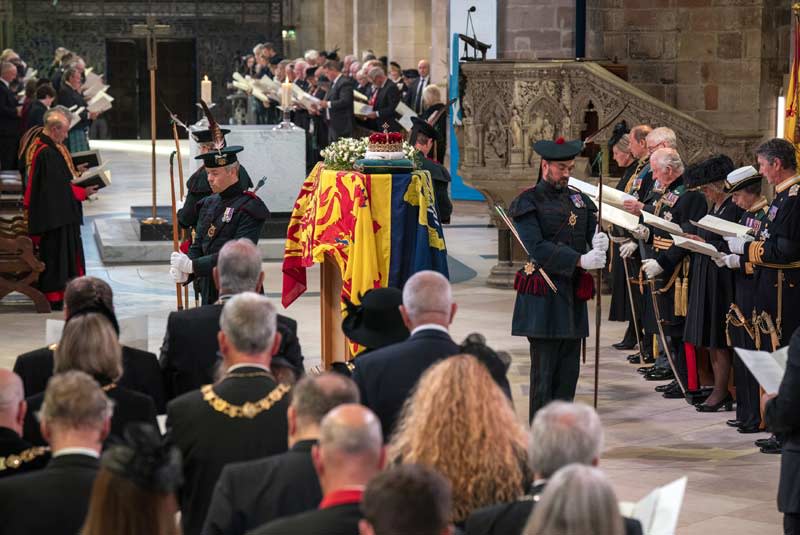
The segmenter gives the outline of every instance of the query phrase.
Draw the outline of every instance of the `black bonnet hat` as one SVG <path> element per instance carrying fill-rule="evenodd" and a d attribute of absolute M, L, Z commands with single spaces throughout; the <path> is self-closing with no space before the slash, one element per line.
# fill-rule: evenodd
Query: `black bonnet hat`
<path fill-rule="evenodd" d="M 687 188 L 697 188 L 711 183 L 725 180 L 730 172 L 734 171 L 734 165 L 732 161 L 728 156 L 720 154 L 707 159 L 687 167 L 684 173 L 685 184 Z"/>
<path fill-rule="evenodd" d="M 375 349 L 403 341 L 409 337 L 409 332 L 403 321 L 398 307 L 402 304 L 402 291 L 396 288 L 389 287 L 372 289 L 368 291 L 362 296 L 360 305 L 355 305 L 347 301 L 347 316 L 342 323 L 342 329 L 344 333 L 351 341 L 371 349 Z"/>
<path fill-rule="evenodd" d="M 173 493 L 182 483 L 182 459 L 180 451 L 175 447 L 164 445 L 158 430 L 151 424 L 137 422 L 129 424 L 125 429 L 123 440 L 107 449 L 101 458 L 101 466 L 111 472 L 132 482 L 144 490 L 160 493 Z"/>

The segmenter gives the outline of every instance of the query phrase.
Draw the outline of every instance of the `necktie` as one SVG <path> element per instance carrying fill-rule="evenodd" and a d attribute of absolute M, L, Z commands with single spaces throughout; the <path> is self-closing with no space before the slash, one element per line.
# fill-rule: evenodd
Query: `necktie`
<path fill-rule="evenodd" d="M 378 93 L 382 89 L 375 87 L 369 102 L 370 107 L 374 108 L 377 102 Z"/>

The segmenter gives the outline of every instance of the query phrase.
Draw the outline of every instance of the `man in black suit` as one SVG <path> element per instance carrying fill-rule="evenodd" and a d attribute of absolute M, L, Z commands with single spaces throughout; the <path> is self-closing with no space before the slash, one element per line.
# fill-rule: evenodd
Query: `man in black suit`
<path fill-rule="evenodd" d="M 17 67 L 9 62 L 2 62 L 0 66 L 0 169 L 5 170 L 17 169 L 17 152 L 20 135 L 20 106 L 15 95 L 10 86 L 17 76 Z"/>
<path fill-rule="evenodd" d="M 135 348 L 122 345 L 123 374 L 117 385 L 145 394 L 154 400 L 158 413 L 165 413 L 165 399 L 161 373 L 156 356 L 152 353 Z M 71 316 L 83 310 L 103 306 L 113 314 L 114 309 L 112 288 L 104 280 L 90 276 L 84 276 L 72 280 L 67 284 L 64 297 L 64 319 L 69 320 Z M 31 397 L 44 391 L 48 380 L 52 375 L 54 366 L 54 354 L 57 344 L 52 344 L 18 356 L 14 365 L 14 371 L 22 378 L 26 395 Z M 118 331 L 118 327 L 113 320 L 112 323 Z"/>
<path fill-rule="evenodd" d="M 336 373 L 326 373 L 321 375 L 304 377 L 293 389 L 292 400 L 287 413 L 289 451 L 260 460 L 230 464 L 224 468 L 217 483 L 203 529 L 203 535 L 244 535 L 247 531 L 273 520 L 314 509 L 318 506 L 322 498 L 322 493 L 312 460 L 311 449 L 318 443 L 320 422 L 329 411 L 342 404 L 359 402 L 358 390 L 355 384 L 348 378 Z"/>
<path fill-rule="evenodd" d="M 441 359 L 460 353 L 460 348 L 450 337 L 448 330 L 458 307 L 453 301 L 450 284 L 444 276 L 434 271 L 421 271 L 409 278 L 403 289 L 403 304 L 400 308 L 403 319 L 411 334 L 407 340 L 375 350 L 355 361 L 353 379 L 359 387 L 362 403 L 371 409 L 380 419 L 384 436 L 388 438 L 393 430 L 403 404 L 418 380 L 426 369 Z"/>
<path fill-rule="evenodd" d="M 430 63 L 426 60 L 422 59 L 418 63 L 417 71 L 419 72 L 419 78 L 414 85 L 412 93 L 413 95 L 413 105 L 412 107 L 417 114 L 421 114 L 423 111 L 423 101 L 422 103 L 423 92 L 426 86 L 430 85 Z"/>
<path fill-rule="evenodd" d="M 14 373 L 5 369 L 0 369 L 0 479 L 42 468 L 46 465 L 49 458 L 48 449 L 43 447 L 35 447 L 21 437 L 27 408 L 21 379 Z"/>
<path fill-rule="evenodd" d="M 183 454 L 184 484 L 179 494 L 184 535 L 198 535 L 201 530 L 219 474 L 226 464 L 255 459 L 287 451 L 287 413 L 290 387 L 277 381 L 270 370 L 271 357 L 278 351 L 281 335 L 277 332 L 275 307 L 265 297 L 249 291 L 231 297 L 222 308 L 218 338 L 225 373 L 219 382 L 187 393 L 171 401 L 167 408 L 167 442 L 177 446 Z"/>
<path fill-rule="evenodd" d="M 397 121 L 398 114 L 395 110 L 401 99 L 401 94 L 396 85 L 388 79 L 383 69 L 377 66 L 371 68 L 368 73 L 368 77 L 373 87 L 373 92 L 370 98 L 369 103 L 373 110 L 367 116 L 369 120 L 368 125 L 370 129 L 378 131 L 384 131 L 384 124 L 388 125 L 388 131 L 394 132 L 398 132 L 402 131 L 402 127 Z"/>
<path fill-rule="evenodd" d="M 342 62 L 335 60 L 327 60 L 324 65 L 323 72 L 331 82 L 331 87 L 320 106 L 328 116 L 328 141 L 333 142 L 340 138 L 353 136 L 353 120 L 354 116 L 353 97 L 354 83 L 352 79 L 342 74 Z"/>
<path fill-rule="evenodd" d="M 561 401 L 554 401 L 537 411 L 532 424 L 528 461 L 534 480 L 527 494 L 516 501 L 483 507 L 473 512 L 468 518 L 466 524 L 466 535 L 520 535 L 524 528 L 550 477 L 562 467 L 574 463 L 597 467 L 603 444 L 603 429 L 597 413 L 587 405 Z M 624 518 L 626 535 L 639 535 L 643 533 L 641 524 L 637 520 Z"/>
<path fill-rule="evenodd" d="M 312 457 L 323 494 L 323 498 L 318 509 L 272 521 L 252 531 L 250 535 L 303 535 L 323 533 L 327 535 L 353 535 L 358 532 L 358 525 L 362 515 L 360 507 L 364 486 L 382 470 L 385 459 L 385 451 L 379 421 L 369 409 L 356 404 L 346 404 L 333 409 L 323 418 L 320 428 L 319 444 L 312 448 Z"/>
<path fill-rule="evenodd" d="M 250 240 L 244 238 L 227 242 L 220 251 L 217 263 L 212 272 L 214 283 L 220 290 L 220 300 L 215 304 L 170 313 L 159 359 L 165 387 L 167 400 L 214 382 L 219 362 L 217 335 L 219 331 L 219 319 L 225 302 L 235 295 L 247 291 L 261 291 L 264 277 L 260 252 Z M 304 373 L 302 351 L 296 333 L 297 325 L 296 320 L 277 314 L 277 327 L 281 337 L 280 348 L 271 361 L 272 372 L 282 382 L 292 383 Z"/>
<path fill-rule="evenodd" d="M 792 335 L 789 346 L 786 369 L 777 394 L 773 393 L 765 393 L 762 398 L 766 427 L 781 438 L 782 449 L 780 475 L 778 491 L 778 510 L 784 514 L 784 534 L 789 535 L 800 535 L 800 327 Z"/>
<path fill-rule="evenodd" d="M 408 464 L 392 467 L 373 478 L 365 489 L 362 505 L 364 516 L 359 525 L 360 535 L 384 535 L 403 534 L 426 535 L 452 535 L 453 527 L 450 521 L 452 517 L 452 492 L 450 483 L 441 475 L 431 468 L 420 465 Z"/>
<path fill-rule="evenodd" d="M 40 415 L 42 432 L 50 445 L 53 458 L 44 469 L 0 480 L 0 535 L 74 535 L 80 531 L 86 515 L 94 481 L 99 465 L 99 453 L 103 442 L 109 431 L 113 406 L 96 381 L 83 372 L 71 371 L 53 377 L 49 383 Z"/>

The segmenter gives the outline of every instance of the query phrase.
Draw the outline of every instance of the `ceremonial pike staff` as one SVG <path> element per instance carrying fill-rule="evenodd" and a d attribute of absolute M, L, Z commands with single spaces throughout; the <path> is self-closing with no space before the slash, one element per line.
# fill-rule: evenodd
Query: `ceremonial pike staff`
<path fill-rule="evenodd" d="M 601 319 L 602 272 L 604 268 L 602 267 L 596 271 L 596 294 L 595 331 L 595 358 L 594 381 L 593 405 L 596 410 L 598 404 L 599 374 L 599 362 Z M 598 179 L 598 193 L 597 232 L 602 231 L 602 206 L 603 188 L 602 149 L 594 162 L 600 161 Z M 604 130 L 615 122 L 623 113 L 627 108 L 629 103 L 626 103 L 624 107 L 611 119 L 584 140 L 584 148 L 590 143 Z"/>

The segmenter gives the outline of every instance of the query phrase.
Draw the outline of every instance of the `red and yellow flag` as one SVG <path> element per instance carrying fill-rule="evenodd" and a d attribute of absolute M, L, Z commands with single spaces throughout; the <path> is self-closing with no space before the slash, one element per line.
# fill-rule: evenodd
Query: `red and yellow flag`
<path fill-rule="evenodd" d="M 800 161 L 800 129 L 800 123 L 798 123 L 798 111 L 800 108 L 800 76 L 800 2 L 792 6 L 794 18 L 794 36 L 792 64 L 790 71 L 790 78 L 786 94 L 785 109 L 784 138 L 794 144 L 798 161 Z"/>

